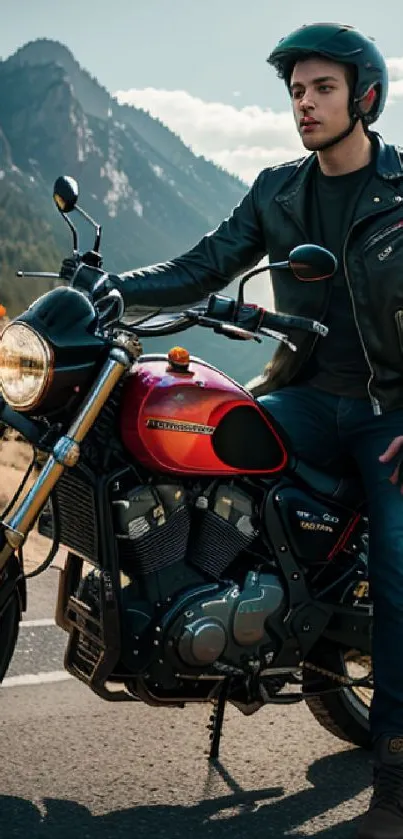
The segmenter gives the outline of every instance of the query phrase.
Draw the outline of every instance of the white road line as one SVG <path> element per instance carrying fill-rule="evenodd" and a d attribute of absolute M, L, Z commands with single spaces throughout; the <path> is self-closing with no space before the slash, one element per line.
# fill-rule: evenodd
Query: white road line
<path fill-rule="evenodd" d="M 20 623 L 20 628 L 41 627 L 52 626 L 56 625 L 54 618 L 41 618 L 43 619 L 22 620 Z"/>
<path fill-rule="evenodd" d="M 59 682 L 74 678 L 70 674 L 65 671 L 54 671 L 52 672 L 40 672 L 36 674 L 28 674 L 6 677 L 2 680 L 1 687 L 11 687 L 28 686 Z"/>

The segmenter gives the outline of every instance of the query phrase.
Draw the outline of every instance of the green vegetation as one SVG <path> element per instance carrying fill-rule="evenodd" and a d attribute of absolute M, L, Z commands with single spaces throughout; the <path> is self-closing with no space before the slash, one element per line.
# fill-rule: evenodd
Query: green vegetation
<path fill-rule="evenodd" d="M 32 200 L 27 199 L 23 193 L 18 193 L 12 185 L 0 188 L 0 302 L 7 307 L 8 314 L 13 317 L 26 308 L 30 302 L 53 286 L 54 283 L 38 279 L 24 278 L 17 278 L 15 274 L 16 270 L 57 271 L 61 262 L 62 254 L 50 226 L 39 213 Z"/>

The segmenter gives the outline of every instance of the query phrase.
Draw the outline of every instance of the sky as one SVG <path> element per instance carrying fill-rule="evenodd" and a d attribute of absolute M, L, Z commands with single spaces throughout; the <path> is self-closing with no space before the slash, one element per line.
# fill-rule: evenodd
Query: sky
<path fill-rule="evenodd" d="M 215 161 L 250 183 L 263 167 L 300 156 L 303 150 L 295 129 L 285 88 L 264 60 L 280 38 L 303 23 L 332 20 L 355 25 L 374 38 L 388 61 L 391 73 L 390 95 L 384 115 L 376 126 L 388 142 L 403 142 L 403 45 L 401 36 L 403 19 L 401 0 L 371 0 L 338 0 L 332 3 L 316 0 L 286 0 L 181 0 L 68 0 L 1 0 L 0 57 L 4 60 L 27 41 L 42 37 L 59 40 L 69 48 L 82 66 L 122 102 L 130 102 L 149 111 L 182 137 L 195 152 Z"/>

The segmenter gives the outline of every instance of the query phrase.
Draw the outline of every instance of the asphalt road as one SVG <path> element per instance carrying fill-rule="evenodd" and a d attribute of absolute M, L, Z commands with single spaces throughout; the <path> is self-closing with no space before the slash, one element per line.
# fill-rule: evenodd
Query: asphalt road
<path fill-rule="evenodd" d="M 0 693 L 1 730 L 0 839 L 155 839 L 234 839 L 238 836 L 253 839 L 314 836 L 323 839 L 346 839 L 354 836 L 360 814 L 368 804 L 371 769 L 368 755 L 343 744 L 322 730 L 304 706 L 265 708 L 248 719 L 230 706 L 226 712 L 220 759 L 213 767 L 207 761 L 209 707 L 188 706 L 185 710 L 151 708 L 138 704 L 111 704 L 104 702 L 70 677 L 61 681 L 65 633 L 45 621 L 53 617 L 57 571 L 51 568 L 44 576 L 30 582 L 30 609 L 20 633 L 18 650 Z"/>

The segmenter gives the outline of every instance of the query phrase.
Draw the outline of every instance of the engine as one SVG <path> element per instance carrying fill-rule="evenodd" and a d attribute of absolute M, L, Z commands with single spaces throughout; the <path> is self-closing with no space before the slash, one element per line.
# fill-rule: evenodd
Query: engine
<path fill-rule="evenodd" d="M 166 478 L 136 485 L 133 481 L 134 471 L 129 468 L 111 483 L 109 500 L 120 571 L 121 639 L 120 662 L 114 670 L 114 678 L 122 680 L 135 695 L 158 695 L 158 702 L 176 701 L 185 694 L 196 697 L 213 689 L 218 679 L 228 675 L 241 676 L 257 673 L 270 665 L 281 645 L 281 624 L 287 610 L 287 600 L 282 582 L 260 558 L 258 551 L 261 499 L 239 482 L 226 479 L 206 479 L 198 484 Z M 100 579 L 103 571 L 97 562 L 97 496 L 83 467 L 69 470 L 57 484 L 57 506 L 60 522 L 61 542 L 78 555 L 91 561 L 95 567 L 79 584 L 75 592 L 96 620 L 100 615 Z M 80 636 L 74 656 L 78 669 L 86 672 L 86 659 L 97 661 L 98 649 L 88 634 L 79 631 Z M 257 562 L 250 562 L 254 553 Z M 79 504 L 80 515 L 75 514 Z"/>
<path fill-rule="evenodd" d="M 119 557 L 122 567 L 131 566 L 139 574 L 149 574 L 185 560 L 210 578 L 220 579 L 225 570 L 243 550 L 247 549 L 257 534 L 257 512 L 253 498 L 237 485 L 215 481 L 202 491 L 186 490 L 183 485 L 170 482 L 144 485 L 135 488 L 118 486 L 112 497 L 112 506 L 114 521 L 114 530 L 119 546 Z"/>
<path fill-rule="evenodd" d="M 286 611 L 284 590 L 277 575 L 252 571 L 248 562 L 243 570 L 241 562 L 233 578 L 234 565 L 257 537 L 258 510 L 254 498 L 236 483 L 215 481 L 203 489 L 186 489 L 183 484 L 173 482 L 144 485 L 129 489 L 120 487 L 113 493 L 112 506 L 122 580 L 122 601 L 127 666 L 150 667 L 153 661 L 164 663 L 164 682 L 170 681 L 167 665 L 170 672 L 192 675 L 246 670 L 252 660 L 267 665 L 275 654 L 276 640 L 267 631 L 268 618 L 275 618 Z"/>
<path fill-rule="evenodd" d="M 246 671 L 251 664 L 269 664 L 276 649 L 275 639 L 267 632 L 267 619 L 279 617 L 284 611 L 284 591 L 277 577 L 271 573 L 247 572 L 243 585 L 234 584 L 226 587 L 217 587 L 215 591 L 189 594 L 175 605 L 162 621 L 164 640 L 170 652 L 170 658 L 187 667 L 196 668 L 212 666 L 213 672 Z"/>

